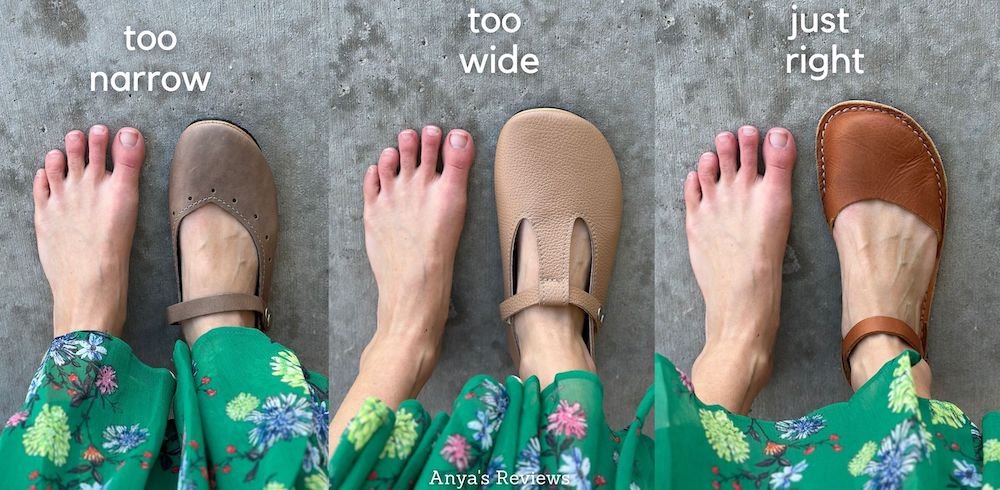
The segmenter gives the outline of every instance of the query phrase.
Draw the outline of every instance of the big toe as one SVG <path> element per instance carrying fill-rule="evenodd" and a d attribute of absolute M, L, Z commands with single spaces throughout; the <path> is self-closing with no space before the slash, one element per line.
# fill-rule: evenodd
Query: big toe
<path fill-rule="evenodd" d="M 443 149 L 443 169 L 442 178 L 456 185 L 467 186 L 468 176 L 474 160 L 475 148 L 472 136 L 467 131 L 456 129 L 449 133 Z"/>
<path fill-rule="evenodd" d="M 131 184 L 137 183 L 145 154 L 145 144 L 143 135 L 136 129 L 127 127 L 119 130 L 112 145 L 112 157 L 114 165 L 112 174 L 115 179 L 121 182 Z"/>
<path fill-rule="evenodd" d="M 765 167 L 764 179 L 775 184 L 790 186 L 792 173 L 796 162 L 796 144 L 794 138 L 788 130 L 783 128 L 774 128 L 768 133 L 763 152 Z"/>

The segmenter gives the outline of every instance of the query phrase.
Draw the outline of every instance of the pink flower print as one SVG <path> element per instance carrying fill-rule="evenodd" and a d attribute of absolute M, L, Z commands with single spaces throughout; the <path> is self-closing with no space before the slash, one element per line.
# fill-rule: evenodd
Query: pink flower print
<path fill-rule="evenodd" d="M 444 446 L 440 453 L 445 460 L 456 467 L 456 470 L 463 471 L 469 467 L 469 462 L 471 446 L 463 436 L 457 434 L 448 437 Z"/>
<path fill-rule="evenodd" d="M 101 394 L 106 395 L 110 394 L 117 390 L 118 386 L 115 369 L 110 366 L 104 366 L 99 369 L 96 379 L 96 385 Z"/>
<path fill-rule="evenodd" d="M 683 385 L 689 392 L 694 393 L 694 387 L 688 375 L 683 371 L 675 367 L 676 372 L 681 381 Z"/>
<path fill-rule="evenodd" d="M 18 411 L 8 418 L 6 423 L 6 427 L 13 427 L 18 425 L 24 422 L 28 417 L 29 413 L 26 411 Z"/>
<path fill-rule="evenodd" d="M 587 425 L 585 413 L 578 403 L 571 405 L 566 400 L 561 400 L 558 406 L 554 412 L 548 415 L 548 422 L 547 431 L 579 439 L 585 438 L 586 434 Z"/>

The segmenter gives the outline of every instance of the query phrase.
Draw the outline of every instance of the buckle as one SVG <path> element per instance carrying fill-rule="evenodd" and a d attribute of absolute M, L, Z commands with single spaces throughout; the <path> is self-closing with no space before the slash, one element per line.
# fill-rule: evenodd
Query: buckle
<path fill-rule="evenodd" d="M 261 314 L 259 330 L 266 332 L 270 329 L 271 325 L 272 318 L 271 311 L 269 307 L 265 307 L 263 313 Z"/>
<path fill-rule="evenodd" d="M 599 322 L 603 323 L 605 319 L 605 312 L 603 304 L 602 306 L 599 306 L 597 313 L 598 318 Z"/>

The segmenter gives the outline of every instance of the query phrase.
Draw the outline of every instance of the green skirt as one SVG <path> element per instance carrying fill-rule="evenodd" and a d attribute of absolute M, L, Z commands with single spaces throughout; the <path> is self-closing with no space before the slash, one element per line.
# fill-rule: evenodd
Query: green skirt
<path fill-rule="evenodd" d="M 504 384 L 485 376 L 478 376 L 468 382 L 455 402 L 451 418 L 442 413 L 432 417 L 415 401 L 406 401 L 395 412 L 376 399 L 367 400 L 342 435 L 330 463 L 331 485 L 335 489 L 446 488 L 536 489 L 653 489 L 653 442 L 640 431 L 653 402 L 652 389 L 647 395 L 629 427 L 620 431 L 611 431 L 606 424 L 603 409 L 603 387 L 596 375 L 584 372 L 567 372 L 557 376 L 555 382 L 543 390 L 535 376 L 523 381 L 511 375 Z"/>
<path fill-rule="evenodd" d="M 329 486 L 326 472 L 329 414 L 326 401 L 327 382 L 324 377 L 303 369 L 294 353 L 251 328 L 227 327 L 206 332 L 191 349 L 179 341 L 174 350 L 176 378 L 167 370 L 149 367 L 138 360 L 123 340 L 98 332 L 76 332 L 54 339 L 30 385 L 23 407 L 8 418 L 0 436 L 0 489 L 131 489 L 154 488 L 207 489 L 211 487 L 326 490 Z"/>
<path fill-rule="evenodd" d="M 697 398 L 687 377 L 667 360 L 658 356 L 656 364 L 656 387 L 657 489 L 851 489 L 880 490 L 903 489 L 1000 489 L 1000 413 L 990 413 L 984 420 L 985 434 L 952 403 L 917 397 L 910 368 L 921 359 L 912 351 L 888 363 L 846 402 L 831 405 L 797 419 L 772 422 L 730 413 L 722 407 L 705 405 Z"/>

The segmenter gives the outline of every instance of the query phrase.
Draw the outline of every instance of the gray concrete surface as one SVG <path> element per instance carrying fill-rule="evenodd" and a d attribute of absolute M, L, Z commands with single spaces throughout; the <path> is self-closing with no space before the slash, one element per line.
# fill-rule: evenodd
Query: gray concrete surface
<path fill-rule="evenodd" d="M 587 118 L 605 133 L 621 165 L 626 196 L 623 230 L 609 302 L 611 306 L 596 358 L 606 390 L 606 410 L 613 425 L 627 424 L 652 378 L 653 313 L 652 264 L 654 74 L 653 23 L 656 13 L 653 2 L 597 2 L 581 10 L 575 2 L 506 2 L 492 11 L 517 13 L 524 22 L 518 34 L 471 34 L 466 17 L 470 4 L 440 1 L 425 2 L 418 8 L 398 2 L 365 2 L 349 0 L 345 8 L 331 7 L 332 26 L 338 37 L 335 48 L 330 149 L 332 160 L 333 187 L 330 194 L 331 238 L 330 286 L 332 399 L 336 405 L 352 381 L 360 353 L 374 330 L 376 292 L 364 251 L 360 181 L 365 167 L 373 163 L 382 148 L 394 145 L 397 131 L 434 122 L 447 130 L 458 126 L 470 130 L 477 142 L 478 151 L 470 185 L 469 209 L 458 258 L 450 318 L 445 336 L 443 360 L 420 397 L 431 409 L 448 410 L 468 377 L 479 372 L 501 377 L 513 372 L 497 307 L 503 296 L 491 169 L 496 138 L 503 123 L 519 110 L 541 106 L 563 107 Z M 465 75 L 458 55 L 487 50 L 494 43 L 500 51 L 517 42 L 521 53 L 532 51 L 541 59 L 541 70 L 533 75 Z M 481 13 L 492 10 L 477 4 Z"/>
<path fill-rule="evenodd" d="M 294 348 L 306 366 L 323 373 L 328 370 L 327 283 L 327 126 L 327 51 L 326 12 L 319 1 L 278 2 L 266 1 L 244 6 L 219 2 L 167 3 L 147 0 L 109 3 L 70 0 L 19 2 L 2 0 L 0 40 L 0 140 L 0 217 L 0 257 L 0 319 L 0 413 L 10 413 L 21 403 L 29 380 L 51 337 L 51 299 L 37 259 L 32 222 L 31 179 L 46 150 L 61 147 L 62 135 L 74 128 L 84 129 L 100 121 L 113 129 L 132 124 L 144 132 L 148 145 L 146 165 L 142 173 L 140 216 L 131 265 L 129 309 L 126 337 L 140 358 L 155 366 L 171 366 L 170 355 L 178 331 L 164 322 L 164 308 L 176 299 L 166 207 L 166 188 L 170 157 L 179 134 L 194 118 L 221 117 L 241 123 L 257 137 L 273 168 L 278 187 L 282 229 L 272 304 L 275 323 L 273 338 Z M 212 71 L 208 91 L 192 94 L 178 92 L 90 93 L 89 72 L 94 71 Z M 173 30 L 180 40 L 172 52 L 127 52 L 121 34 L 127 24 L 136 29 Z"/>
<path fill-rule="evenodd" d="M 1000 393 L 995 374 L 1000 368 L 1000 293 L 996 287 L 1000 258 L 996 244 L 1000 236 L 997 186 L 1000 180 L 995 161 L 1000 148 L 994 134 L 998 124 L 998 62 L 1000 9 L 988 2 L 899 2 L 825 1 L 798 2 L 802 12 L 834 11 L 843 6 L 853 15 L 849 34 L 810 36 L 804 41 L 813 51 L 829 50 L 831 43 L 865 52 L 865 75 L 838 75 L 821 82 L 783 73 L 785 54 L 799 46 L 786 40 L 791 2 L 696 1 L 662 2 L 657 31 L 657 248 L 657 349 L 688 370 L 703 341 L 703 306 L 687 259 L 681 181 L 701 153 L 710 149 L 715 133 L 747 124 L 788 127 L 798 139 L 800 154 L 794 180 L 795 213 L 784 273 L 782 328 L 777 342 L 774 380 L 757 401 L 754 413 L 767 418 L 789 418 L 850 396 L 839 366 L 840 279 L 836 251 L 825 225 L 816 186 L 814 129 L 819 118 L 830 105 L 845 99 L 866 98 L 897 106 L 917 119 L 930 133 L 941 153 L 950 181 L 949 225 L 932 321 L 929 348 L 935 377 L 934 395 L 957 403 L 977 422 L 985 412 L 1000 407 Z"/>

